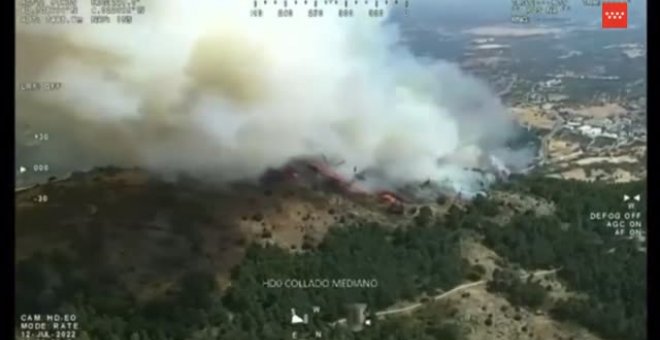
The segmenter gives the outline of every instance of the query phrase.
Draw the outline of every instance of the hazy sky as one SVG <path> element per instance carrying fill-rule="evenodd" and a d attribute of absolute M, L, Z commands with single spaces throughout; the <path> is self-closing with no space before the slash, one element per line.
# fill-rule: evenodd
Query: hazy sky
<path fill-rule="evenodd" d="M 410 0 L 410 6 L 407 20 L 417 21 L 421 20 L 437 22 L 439 26 L 457 27 L 499 23 L 505 23 L 511 18 L 512 0 Z M 558 16 L 569 19 L 573 22 L 598 27 L 600 24 L 601 6 L 590 7 L 583 4 L 583 0 L 567 0 L 572 9 Z M 646 2 L 639 0 L 629 0 L 629 10 L 630 16 L 629 25 L 645 26 Z"/>

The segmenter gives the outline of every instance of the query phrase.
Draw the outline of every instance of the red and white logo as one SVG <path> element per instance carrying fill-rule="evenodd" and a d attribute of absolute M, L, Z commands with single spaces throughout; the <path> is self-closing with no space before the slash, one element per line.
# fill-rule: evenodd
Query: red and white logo
<path fill-rule="evenodd" d="M 628 20 L 628 13 L 627 2 L 602 2 L 602 28 L 627 28 Z"/>

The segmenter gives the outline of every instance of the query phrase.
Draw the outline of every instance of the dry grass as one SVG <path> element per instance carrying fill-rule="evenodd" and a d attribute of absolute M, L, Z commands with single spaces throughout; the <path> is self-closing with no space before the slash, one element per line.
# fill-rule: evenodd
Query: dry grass
<path fill-rule="evenodd" d="M 538 107 L 515 107 L 510 109 L 514 117 L 520 122 L 531 126 L 535 128 L 546 130 L 550 130 L 554 127 L 555 121 L 552 115 L 546 113 Z"/>
<path fill-rule="evenodd" d="M 457 313 L 455 317 L 464 322 L 470 328 L 466 339 L 475 340 L 501 340 L 534 339 L 542 340 L 553 339 L 565 339 L 596 340 L 600 338 L 580 327 L 557 322 L 544 313 L 538 313 L 513 306 L 503 297 L 488 292 L 484 286 L 478 286 L 469 289 L 465 292 L 449 298 L 442 308 L 449 308 Z M 486 320 L 491 320 L 489 326 Z"/>
<path fill-rule="evenodd" d="M 592 118 L 606 118 L 616 116 L 624 115 L 627 113 L 626 109 L 622 107 L 616 103 L 608 103 L 603 105 L 582 107 L 575 109 L 569 109 L 568 111 L 572 114 Z"/>

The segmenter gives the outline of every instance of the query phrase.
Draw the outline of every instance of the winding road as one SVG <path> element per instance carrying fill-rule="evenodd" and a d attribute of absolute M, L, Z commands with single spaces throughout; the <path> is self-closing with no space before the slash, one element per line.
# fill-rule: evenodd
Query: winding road
<path fill-rule="evenodd" d="M 441 300 L 448 297 L 467 289 L 481 285 L 485 284 L 488 281 L 484 280 L 480 281 L 465 283 L 455 287 L 452 289 L 441 294 L 434 296 L 432 300 L 435 301 Z M 402 307 L 393 309 L 389 309 L 377 312 L 375 315 L 379 317 L 395 314 L 410 312 L 424 305 L 425 302 L 418 302 Z"/>
<path fill-rule="evenodd" d="M 381 317 L 410 312 L 422 307 L 426 303 L 433 301 L 438 301 L 449 297 L 460 292 L 474 287 L 486 284 L 488 280 L 480 280 L 461 284 L 445 292 L 435 296 L 428 302 L 417 302 L 401 307 L 382 310 L 375 313 L 375 317 Z M 536 271 L 532 275 L 536 278 L 553 274 L 562 269 L 560 268 Z M 333 326 L 337 324 L 343 324 L 346 322 L 346 318 L 342 318 L 332 323 Z"/>
<path fill-rule="evenodd" d="M 557 112 L 553 112 L 556 120 L 552 130 L 541 138 L 541 147 L 539 150 L 539 160 L 541 164 L 545 164 L 548 162 L 547 158 L 549 155 L 549 146 L 551 140 L 554 135 L 564 127 L 565 122 L 563 118 Z"/>

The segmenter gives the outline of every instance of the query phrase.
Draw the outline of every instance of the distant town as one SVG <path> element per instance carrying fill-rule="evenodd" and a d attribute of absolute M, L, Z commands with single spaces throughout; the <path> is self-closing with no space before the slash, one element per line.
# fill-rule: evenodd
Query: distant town
<path fill-rule="evenodd" d="M 585 65 L 584 61 L 577 60 L 585 53 L 575 50 L 568 50 L 556 57 L 555 71 L 528 70 L 517 64 L 517 59 L 511 49 L 516 40 L 511 37 L 498 39 L 491 37 L 473 39 L 461 62 L 462 68 L 486 80 L 523 126 L 537 133 L 543 141 L 534 167 L 542 169 L 548 176 L 589 181 L 597 180 L 625 182 L 645 177 L 647 132 L 646 125 L 646 78 L 607 72 L 611 69 L 627 71 L 625 66 L 631 67 L 645 60 L 645 48 L 640 44 L 629 43 L 603 46 L 602 50 L 610 54 L 610 58 L 601 64 Z M 578 72 L 570 68 L 586 70 Z"/>

